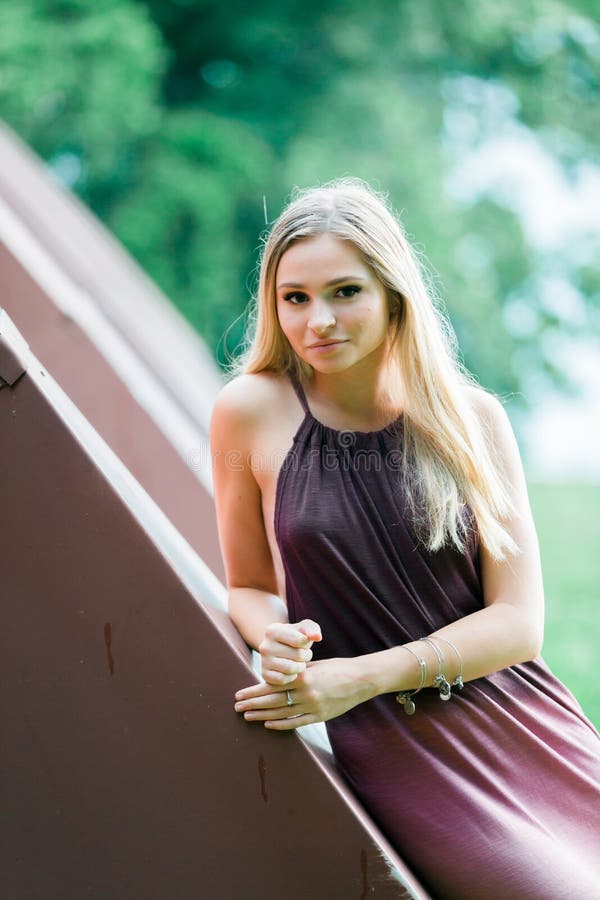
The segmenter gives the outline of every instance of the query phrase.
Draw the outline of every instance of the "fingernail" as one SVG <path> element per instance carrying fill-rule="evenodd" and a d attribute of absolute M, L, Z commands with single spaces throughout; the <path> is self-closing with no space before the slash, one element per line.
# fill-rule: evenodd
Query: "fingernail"
<path fill-rule="evenodd" d="M 238 712 L 242 710 L 242 703 L 236 703 L 234 709 L 235 707 L 235 711 Z"/>

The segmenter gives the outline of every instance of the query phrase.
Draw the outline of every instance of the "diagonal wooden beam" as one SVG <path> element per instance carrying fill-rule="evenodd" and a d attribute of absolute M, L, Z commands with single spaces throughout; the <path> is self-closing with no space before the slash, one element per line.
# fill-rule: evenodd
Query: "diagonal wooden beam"
<path fill-rule="evenodd" d="M 341 781 L 327 758 L 291 733 L 271 733 L 243 721 L 233 710 L 233 692 L 251 678 L 246 648 L 222 609 L 223 589 L 207 567 L 50 376 L 3 313 L 0 317 L 0 496 L 2 648 L 0 659 L 2 718 L 1 766 L 4 777 L 0 839 L 3 895 L 18 900 L 34 898 L 141 900 L 214 900 L 332 898 L 351 900 L 428 897 Z"/>

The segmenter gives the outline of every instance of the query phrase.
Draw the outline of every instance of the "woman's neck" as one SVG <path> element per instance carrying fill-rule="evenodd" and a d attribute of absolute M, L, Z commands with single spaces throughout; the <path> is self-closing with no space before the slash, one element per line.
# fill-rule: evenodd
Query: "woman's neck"
<path fill-rule="evenodd" d="M 386 368 L 380 367 L 369 375 L 363 371 L 354 371 L 354 367 L 339 373 L 327 374 L 314 371 L 310 380 L 307 384 L 307 391 L 311 405 L 330 418 L 337 418 L 364 426 L 367 430 L 386 425 L 402 411 L 401 398 L 391 396 L 390 383 Z"/>

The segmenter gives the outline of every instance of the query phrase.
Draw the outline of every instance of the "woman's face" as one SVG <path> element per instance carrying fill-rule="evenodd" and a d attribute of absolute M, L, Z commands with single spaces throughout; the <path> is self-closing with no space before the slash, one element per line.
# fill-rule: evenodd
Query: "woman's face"
<path fill-rule="evenodd" d="M 389 304 L 385 289 L 352 243 L 327 233 L 294 243 L 282 256 L 276 274 L 277 312 L 281 327 L 296 354 L 317 371 L 325 373 L 341 372 L 359 363 L 377 368 L 383 360 L 389 332 Z"/>

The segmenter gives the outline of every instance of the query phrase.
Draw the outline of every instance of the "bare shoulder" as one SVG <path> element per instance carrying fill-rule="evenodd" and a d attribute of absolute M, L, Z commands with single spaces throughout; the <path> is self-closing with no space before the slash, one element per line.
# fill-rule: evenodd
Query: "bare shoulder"
<path fill-rule="evenodd" d="M 243 432 L 249 434 L 267 424 L 273 419 L 284 406 L 289 396 L 289 383 L 283 374 L 272 372 L 262 372 L 253 374 L 245 374 L 236 377 L 223 386 L 215 401 L 211 421 L 211 434 L 218 432 L 234 432 L 237 438 Z"/>
<path fill-rule="evenodd" d="M 470 386 L 467 390 L 470 403 L 483 427 L 489 443 L 493 447 L 494 456 L 501 465 L 513 484 L 518 485 L 520 490 L 524 490 L 525 480 L 519 447 L 509 417 L 503 404 L 496 396 L 482 388 Z"/>
<path fill-rule="evenodd" d="M 485 431 L 492 439 L 496 443 L 512 445 L 513 451 L 516 446 L 516 441 L 510 420 L 502 401 L 492 393 L 482 388 L 475 386 L 469 386 L 466 390 L 466 396 L 471 407 Z"/>
<path fill-rule="evenodd" d="M 466 389 L 466 395 L 472 408 L 479 418 L 485 421 L 489 424 L 497 423 L 501 420 L 507 419 L 507 414 L 501 401 L 491 392 L 483 388 L 476 386 L 468 386 Z"/>

